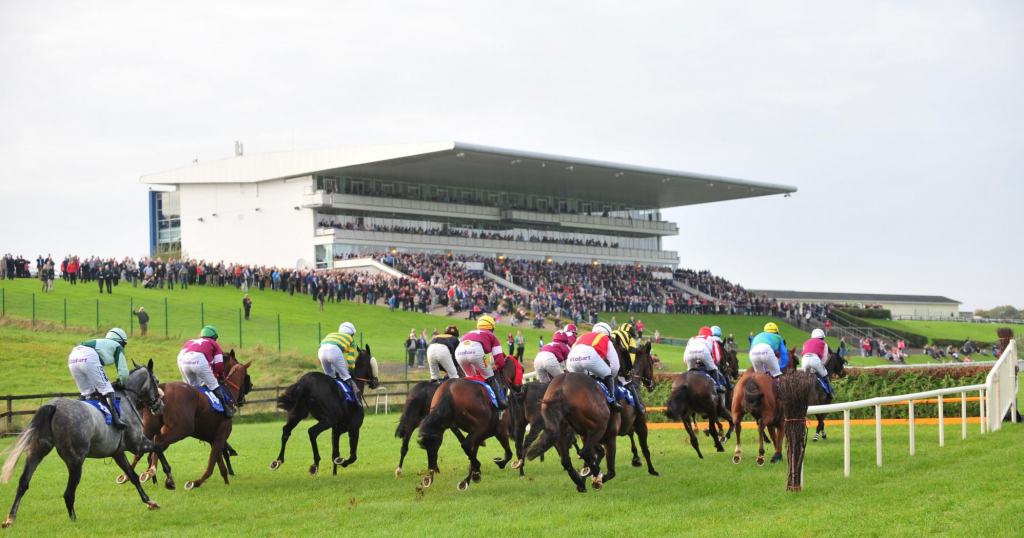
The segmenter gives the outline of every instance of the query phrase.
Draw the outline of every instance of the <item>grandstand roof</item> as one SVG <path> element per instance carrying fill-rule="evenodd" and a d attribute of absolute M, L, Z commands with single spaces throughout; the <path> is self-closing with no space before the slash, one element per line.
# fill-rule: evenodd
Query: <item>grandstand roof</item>
<path fill-rule="evenodd" d="M 320 150 L 288 151 L 240 156 L 187 166 L 143 176 L 139 180 L 146 184 L 249 183 L 316 174 L 410 181 L 466 188 L 486 188 L 516 192 L 619 202 L 641 208 L 662 208 L 795 192 L 795 187 L 646 167 L 444 141 L 432 143 L 354 147 Z"/>
<path fill-rule="evenodd" d="M 961 304 L 960 302 L 944 296 L 924 295 L 878 294 L 850 293 L 818 292 L 807 292 L 787 290 L 748 290 L 752 293 L 784 300 L 788 299 L 801 300 L 834 301 L 840 302 L 847 301 L 852 301 L 870 303 L 913 303 L 936 304 Z"/>

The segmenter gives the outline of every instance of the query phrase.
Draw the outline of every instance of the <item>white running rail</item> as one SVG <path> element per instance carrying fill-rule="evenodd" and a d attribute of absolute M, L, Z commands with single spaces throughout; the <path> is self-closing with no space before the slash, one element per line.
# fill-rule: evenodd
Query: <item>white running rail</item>
<path fill-rule="evenodd" d="M 882 408 L 884 404 L 904 403 L 908 404 L 909 453 L 912 457 L 916 452 L 914 401 L 937 398 L 939 446 L 945 446 L 944 431 L 945 420 L 943 404 L 945 396 L 959 394 L 961 405 L 961 437 L 967 439 L 967 394 L 977 391 L 979 396 L 980 433 L 1001 429 L 1003 416 L 1009 409 L 1015 422 L 1017 393 L 1016 378 L 1018 357 L 1015 343 L 1012 339 L 1006 349 L 987 376 L 986 383 L 949 388 L 930 391 L 808 407 L 808 415 L 843 412 L 844 430 L 844 476 L 849 478 L 851 471 L 851 448 L 850 431 L 851 409 L 875 407 L 876 466 L 882 467 Z"/>

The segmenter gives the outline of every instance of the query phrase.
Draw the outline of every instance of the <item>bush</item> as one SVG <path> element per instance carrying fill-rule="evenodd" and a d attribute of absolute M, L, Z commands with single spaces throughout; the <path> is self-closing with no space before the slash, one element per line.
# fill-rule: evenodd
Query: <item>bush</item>
<path fill-rule="evenodd" d="M 932 344 L 943 348 L 949 345 L 953 346 L 959 350 L 966 340 L 966 339 L 933 338 L 931 341 Z M 980 342 L 975 340 L 971 340 L 975 347 L 975 349 L 983 348 L 986 350 L 990 349 L 994 342 Z"/>
<path fill-rule="evenodd" d="M 887 309 L 875 308 L 862 308 L 845 307 L 836 309 L 838 312 L 862 319 L 883 319 L 887 320 L 891 319 L 891 311 Z"/>
<path fill-rule="evenodd" d="M 908 347 L 921 348 L 927 344 L 928 340 L 926 336 L 896 328 L 882 327 L 886 330 L 899 336 L 907 343 Z"/>

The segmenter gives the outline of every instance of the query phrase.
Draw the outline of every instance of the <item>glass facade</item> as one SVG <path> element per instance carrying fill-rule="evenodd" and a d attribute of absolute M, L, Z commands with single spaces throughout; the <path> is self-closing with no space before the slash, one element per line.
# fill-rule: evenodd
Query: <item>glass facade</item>
<path fill-rule="evenodd" d="M 181 253 L 181 224 L 180 195 L 177 191 L 167 192 L 150 191 L 150 256 L 158 256 Z"/>

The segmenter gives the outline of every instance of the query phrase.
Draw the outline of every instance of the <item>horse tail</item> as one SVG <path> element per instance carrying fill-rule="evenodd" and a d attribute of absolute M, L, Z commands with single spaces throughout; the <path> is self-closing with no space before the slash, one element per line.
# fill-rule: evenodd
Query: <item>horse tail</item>
<path fill-rule="evenodd" d="M 287 390 L 276 399 L 276 404 L 277 408 L 286 411 L 290 411 L 295 408 L 302 398 L 302 390 L 301 383 L 296 382 L 285 389 Z"/>
<path fill-rule="evenodd" d="M 403 409 L 395 433 L 395 438 L 403 438 L 415 429 L 429 410 L 429 401 L 424 405 L 423 399 L 418 397 L 410 397 Z"/>
<path fill-rule="evenodd" d="M 748 408 L 752 408 L 758 405 L 765 395 L 762 392 L 754 379 L 748 378 L 745 382 L 743 388 L 744 400 Z"/>
<path fill-rule="evenodd" d="M 561 391 L 557 391 L 553 399 L 542 401 L 541 412 L 544 423 L 544 429 L 542 435 L 527 449 L 527 459 L 533 460 L 540 456 L 553 446 L 557 442 L 562 425 L 565 421 L 565 417 L 567 413 L 566 403 Z"/>
<path fill-rule="evenodd" d="M 451 423 L 454 418 L 454 409 L 453 398 L 450 391 L 446 388 L 435 406 L 429 412 L 419 425 L 420 431 L 418 442 L 422 448 L 427 449 L 432 446 L 440 445 L 444 433 Z"/>
<path fill-rule="evenodd" d="M 8 456 L 0 472 L 0 483 L 8 483 L 21 455 L 28 449 L 43 445 L 52 445 L 53 441 L 51 425 L 52 418 L 56 412 L 56 406 L 49 404 L 43 406 L 36 412 L 27 429 L 20 434 L 16 442 L 11 448 Z"/>
<path fill-rule="evenodd" d="M 681 384 L 678 388 L 671 396 L 667 404 L 666 417 L 673 420 L 682 420 L 686 410 L 686 402 L 688 395 L 689 389 L 686 384 Z"/>

